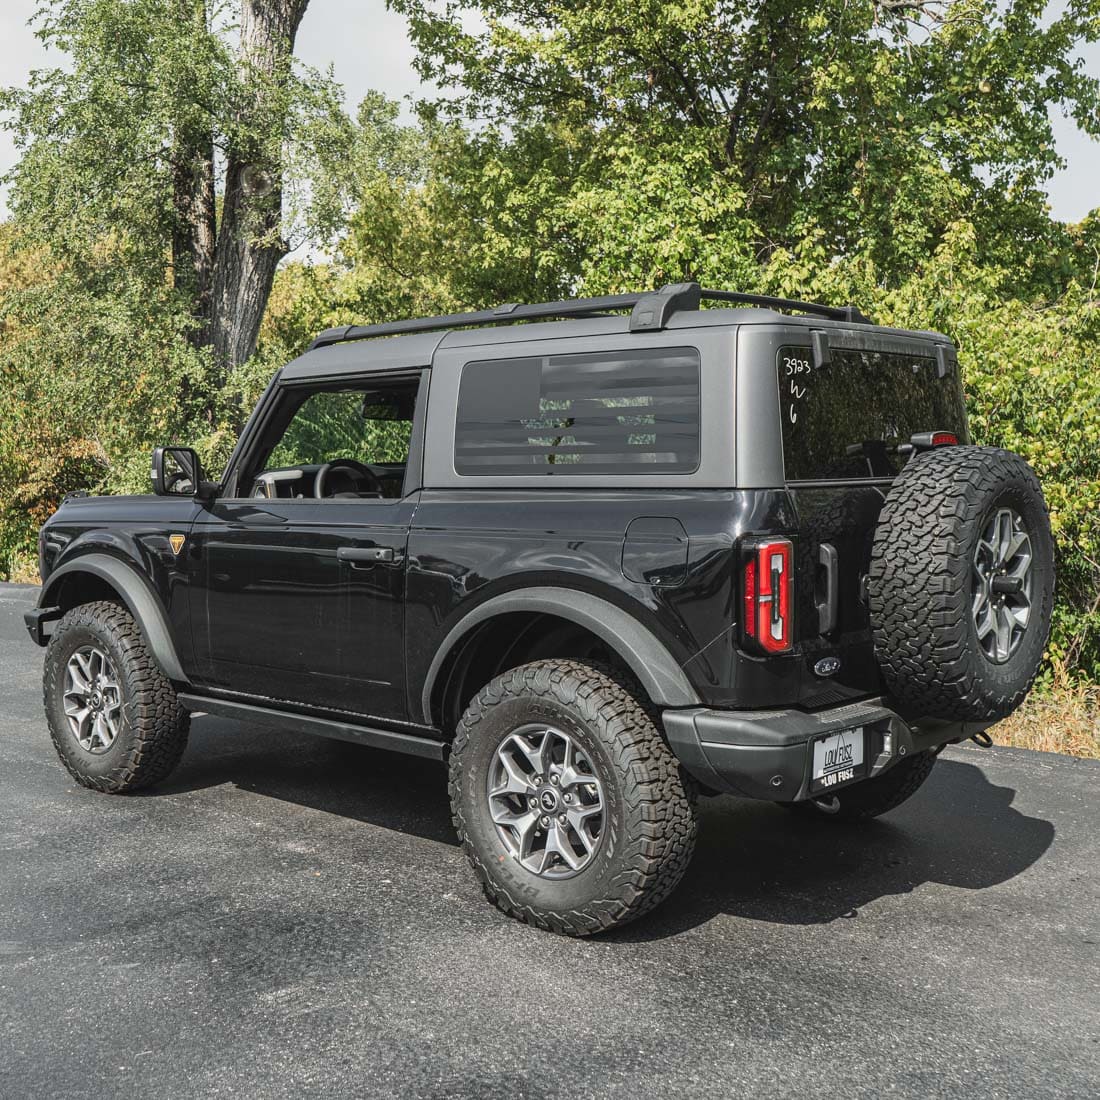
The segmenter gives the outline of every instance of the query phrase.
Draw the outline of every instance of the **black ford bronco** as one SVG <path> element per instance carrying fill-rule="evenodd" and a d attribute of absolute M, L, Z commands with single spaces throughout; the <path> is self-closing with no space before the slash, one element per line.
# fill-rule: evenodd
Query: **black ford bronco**
<path fill-rule="evenodd" d="M 702 289 L 689 282 L 660 290 L 327 331 L 270 382 L 218 483 L 205 480 L 194 450 L 158 447 L 151 470 L 156 496 L 68 498 L 40 532 L 41 595 L 26 624 L 45 654 L 44 697 L 51 735 L 65 767 L 86 787 L 120 794 L 163 780 L 182 757 L 191 713 L 218 714 L 448 761 L 454 825 L 489 898 L 508 914 L 545 928 L 580 936 L 617 926 L 651 909 L 677 885 L 693 852 L 699 792 L 769 800 L 824 821 L 859 822 L 894 808 L 920 788 L 944 745 L 977 736 L 1024 700 L 1047 640 L 1053 597 L 1053 553 L 1047 510 L 1033 471 L 1015 454 L 969 444 L 956 351 L 943 335 L 876 327 L 856 310 Z"/>

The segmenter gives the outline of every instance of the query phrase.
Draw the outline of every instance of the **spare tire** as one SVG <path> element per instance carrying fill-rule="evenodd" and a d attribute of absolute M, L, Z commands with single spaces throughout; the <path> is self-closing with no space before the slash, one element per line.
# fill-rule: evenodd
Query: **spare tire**
<path fill-rule="evenodd" d="M 1038 480 L 1029 465 L 1018 455 L 993 447 L 949 446 L 915 456 L 898 475 L 885 501 L 874 538 L 868 581 L 869 606 L 876 654 L 890 695 L 907 715 L 984 722 L 1004 717 L 1020 705 L 1035 678 L 1049 634 L 1054 588 L 1053 546 L 1047 509 Z"/>

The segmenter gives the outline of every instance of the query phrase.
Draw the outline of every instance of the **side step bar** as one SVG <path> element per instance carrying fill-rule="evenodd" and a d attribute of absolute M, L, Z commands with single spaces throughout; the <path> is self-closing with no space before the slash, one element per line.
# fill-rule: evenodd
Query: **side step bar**
<path fill-rule="evenodd" d="M 180 693 L 178 697 L 179 703 L 191 713 L 203 713 L 255 723 L 292 732 L 303 732 L 437 760 L 443 760 L 444 747 L 442 743 L 419 737 L 341 721 L 199 695 Z"/>

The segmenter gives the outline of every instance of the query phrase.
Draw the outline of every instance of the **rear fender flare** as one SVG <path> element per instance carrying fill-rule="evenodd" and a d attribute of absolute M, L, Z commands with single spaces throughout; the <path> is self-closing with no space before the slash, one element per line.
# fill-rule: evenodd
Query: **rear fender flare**
<path fill-rule="evenodd" d="M 161 603 L 144 577 L 133 567 L 107 554 L 89 553 L 80 556 L 60 566 L 50 575 L 39 596 L 38 608 L 54 607 L 64 578 L 83 573 L 103 580 L 115 590 L 140 627 L 156 659 L 167 676 L 173 681 L 187 683 L 188 678 L 183 671 Z"/>
<path fill-rule="evenodd" d="M 448 657 L 471 631 L 491 618 L 510 613 L 523 611 L 550 614 L 573 622 L 599 637 L 627 664 L 652 700 L 660 706 L 682 707 L 699 705 L 700 700 L 683 671 L 664 645 L 636 618 L 607 600 L 574 590 L 547 586 L 506 593 L 490 598 L 466 614 L 448 633 L 439 647 L 429 667 L 422 690 L 421 703 L 424 721 L 431 724 L 431 699 L 439 675 Z"/>

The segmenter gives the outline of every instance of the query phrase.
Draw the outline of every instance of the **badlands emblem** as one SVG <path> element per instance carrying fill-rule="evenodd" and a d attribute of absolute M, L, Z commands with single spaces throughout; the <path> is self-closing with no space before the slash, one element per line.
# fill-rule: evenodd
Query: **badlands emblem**
<path fill-rule="evenodd" d="M 182 534 L 171 534 L 169 537 L 169 543 L 174 554 L 178 555 L 186 540 L 186 536 Z"/>

